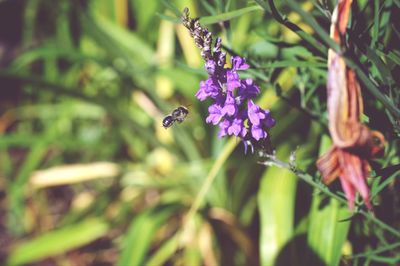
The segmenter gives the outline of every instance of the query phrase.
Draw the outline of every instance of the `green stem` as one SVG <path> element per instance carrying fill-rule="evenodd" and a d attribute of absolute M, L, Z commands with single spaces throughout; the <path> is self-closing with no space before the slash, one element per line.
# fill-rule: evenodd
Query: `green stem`
<path fill-rule="evenodd" d="M 330 191 L 326 186 L 321 183 L 318 183 L 314 181 L 312 176 L 309 174 L 297 169 L 292 165 L 288 163 L 282 161 L 278 159 L 274 156 L 267 155 L 267 161 L 260 163 L 262 164 L 270 166 L 272 165 L 290 170 L 298 177 L 300 178 L 308 184 L 324 193 L 324 194 L 337 200 L 342 203 L 347 204 L 347 200 L 340 196 Z M 397 237 L 400 238 L 400 232 L 394 228 L 386 224 L 374 216 L 372 213 L 361 210 L 357 211 L 366 218 L 388 232 Z"/>
<path fill-rule="evenodd" d="M 358 212 L 366 218 L 373 222 L 377 225 L 389 232 L 393 234 L 395 236 L 399 238 L 400 238 L 400 233 L 399 231 L 383 222 L 374 216 L 372 213 L 361 210 Z"/>
<path fill-rule="evenodd" d="M 376 249 L 368 252 L 356 254 L 348 257 L 349 259 L 353 259 L 367 257 L 372 255 L 381 253 L 386 251 L 393 250 L 398 247 L 400 246 L 400 242 L 396 242 L 398 243 L 390 244 L 390 245 L 379 248 Z"/>

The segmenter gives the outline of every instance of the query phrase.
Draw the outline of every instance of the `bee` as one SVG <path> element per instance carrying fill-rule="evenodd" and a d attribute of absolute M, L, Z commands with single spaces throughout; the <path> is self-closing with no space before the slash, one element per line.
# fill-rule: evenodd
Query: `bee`
<path fill-rule="evenodd" d="M 180 106 L 172 111 L 171 114 L 167 115 L 163 120 L 162 122 L 162 126 L 166 129 L 172 126 L 175 122 L 182 123 L 185 119 L 187 116 L 189 112 L 187 108 L 183 106 Z"/>

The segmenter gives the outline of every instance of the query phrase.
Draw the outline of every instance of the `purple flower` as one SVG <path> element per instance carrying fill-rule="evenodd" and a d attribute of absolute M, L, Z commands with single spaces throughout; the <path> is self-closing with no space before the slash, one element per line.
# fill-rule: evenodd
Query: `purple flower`
<path fill-rule="evenodd" d="M 222 114 L 224 115 L 233 116 L 236 114 L 237 110 L 237 108 L 235 100 L 232 95 L 232 93 L 228 92 L 226 96 L 226 100 L 224 104 L 225 104 L 223 108 L 222 109 Z"/>
<path fill-rule="evenodd" d="M 234 134 L 232 135 L 243 137 L 247 134 L 247 130 L 244 125 L 244 121 L 240 118 L 235 118 L 232 122 L 229 128 L 228 129 L 228 134 L 230 135 Z"/>
<path fill-rule="evenodd" d="M 219 85 L 215 84 L 213 79 L 211 78 L 210 78 L 205 81 L 201 81 L 200 84 L 200 88 L 196 94 L 195 96 L 201 101 L 204 101 L 206 98 L 211 97 L 217 97 L 219 94 Z"/>
<path fill-rule="evenodd" d="M 220 121 L 223 116 L 222 112 L 222 108 L 221 106 L 217 104 L 212 104 L 214 105 L 210 105 L 208 109 L 209 113 L 209 115 L 206 119 L 207 124 L 208 123 L 211 123 L 215 125 L 217 125 Z"/>
<path fill-rule="evenodd" d="M 182 19 L 184 26 L 189 29 L 190 34 L 194 38 L 196 45 L 200 48 L 202 57 L 205 61 L 205 68 L 208 74 L 208 80 L 200 82 L 200 88 L 196 94 L 196 96 L 201 102 L 210 97 L 213 102 L 208 108 L 209 114 L 206 119 L 206 123 L 211 123 L 215 125 L 219 124 L 219 131 L 218 135 L 220 138 L 227 135 L 234 136 L 241 138 L 244 144 L 246 153 L 249 144 L 253 152 L 255 147 L 263 150 L 267 145 L 269 136 L 268 130 L 275 125 L 275 121 L 271 116 L 269 110 L 264 110 L 253 102 L 253 99 L 260 94 L 260 90 L 253 80 L 249 78 L 244 80 L 240 78 L 238 71 L 246 70 L 250 68 L 245 59 L 239 56 L 233 56 L 231 59 L 231 67 L 225 67 L 226 63 L 226 54 L 221 51 L 222 44 L 220 38 L 217 38 L 213 48 L 212 45 L 212 37 L 208 29 L 202 27 L 196 19 L 190 19 L 187 9 L 185 10 Z"/>
<path fill-rule="evenodd" d="M 245 79 L 247 80 L 241 80 L 241 84 L 238 90 L 238 96 L 242 97 L 243 98 L 253 98 L 257 96 L 260 92 L 260 90 L 253 80 L 249 78 Z"/>
<path fill-rule="evenodd" d="M 250 68 L 250 67 L 246 62 L 245 58 L 242 58 L 238 56 L 235 56 L 231 58 L 232 68 L 235 70 L 245 70 Z"/>
<path fill-rule="evenodd" d="M 240 87 L 241 84 L 239 76 L 236 72 L 237 71 L 232 70 L 228 70 L 226 74 L 227 84 L 227 89 L 230 93 L 231 92 L 236 88 Z"/>
<path fill-rule="evenodd" d="M 207 86 L 206 81 L 201 81 L 200 84 L 200 88 L 195 95 L 200 101 L 204 101 L 206 98 L 210 96 L 208 92 L 207 94 L 206 88 Z"/>
<path fill-rule="evenodd" d="M 264 120 L 264 125 L 269 128 L 273 128 L 271 127 L 275 126 L 276 120 L 269 116 L 268 115 L 267 119 Z"/>
<path fill-rule="evenodd" d="M 261 109 L 258 105 L 254 104 L 252 100 L 249 100 L 248 103 L 248 115 L 250 122 L 254 125 L 260 125 L 260 121 L 265 119 L 268 116 L 265 114 L 269 114 L 269 110 L 268 112 Z"/>
<path fill-rule="evenodd" d="M 266 131 L 260 126 L 262 125 L 257 125 L 253 124 L 251 127 L 251 133 L 252 137 L 258 141 L 259 140 L 267 137 L 268 135 Z"/>
<path fill-rule="evenodd" d="M 221 138 L 226 135 L 228 134 L 227 129 L 231 126 L 231 122 L 227 120 L 224 120 L 219 124 L 220 130 L 218 134 L 218 137 Z"/>

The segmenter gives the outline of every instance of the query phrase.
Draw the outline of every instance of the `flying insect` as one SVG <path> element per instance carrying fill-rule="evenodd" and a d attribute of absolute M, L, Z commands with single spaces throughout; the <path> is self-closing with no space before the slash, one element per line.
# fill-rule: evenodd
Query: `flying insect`
<path fill-rule="evenodd" d="M 189 112 L 187 108 L 183 106 L 180 106 L 172 111 L 171 114 L 170 114 L 165 117 L 164 118 L 162 122 L 162 126 L 166 129 L 172 126 L 175 122 L 182 123 L 186 118 Z"/>

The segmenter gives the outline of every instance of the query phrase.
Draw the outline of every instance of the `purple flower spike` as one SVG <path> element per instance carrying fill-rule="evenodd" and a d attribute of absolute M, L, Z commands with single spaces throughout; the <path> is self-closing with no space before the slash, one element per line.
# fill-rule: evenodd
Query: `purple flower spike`
<path fill-rule="evenodd" d="M 215 61 L 209 60 L 208 60 L 205 65 L 205 68 L 208 74 L 210 75 L 214 75 L 216 69 L 216 65 Z"/>
<path fill-rule="evenodd" d="M 196 44 L 201 51 L 201 55 L 205 61 L 205 68 L 208 74 L 208 80 L 200 82 L 200 88 L 196 94 L 196 96 L 201 102 L 210 97 L 213 102 L 208 108 L 209 114 L 206 119 L 206 123 L 211 123 L 215 125 L 219 124 L 219 129 L 218 137 L 223 137 L 227 135 L 233 135 L 242 139 L 246 153 L 249 145 L 254 153 L 254 148 L 265 151 L 269 141 L 269 135 L 268 130 L 275 125 L 275 121 L 271 116 L 269 110 L 265 110 L 253 103 L 253 99 L 260 94 L 260 88 L 249 78 L 242 81 L 237 71 L 245 70 L 250 68 L 245 59 L 239 56 L 233 56 L 231 59 L 231 67 L 226 67 L 226 54 L 221 50 L 222 42 L 218 37 L 212 47 L 212 36 L 208 29 L 202 27 L 197 19 L 190 19 L 187 8 L 182 16 L 183 25 L 188 29 Z"/>

